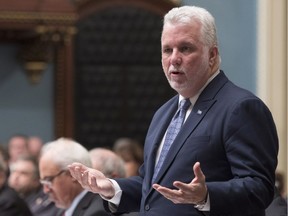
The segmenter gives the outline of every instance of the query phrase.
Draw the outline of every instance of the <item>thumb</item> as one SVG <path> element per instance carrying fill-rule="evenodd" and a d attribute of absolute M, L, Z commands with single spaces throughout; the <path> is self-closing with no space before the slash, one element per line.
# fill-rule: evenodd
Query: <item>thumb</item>
<path fill-rule="evenodd" d="M 205 176 L 202 171 L 200 166 L 200 162 L 196 162 L 193 167 L 193 169 L 195 177 L 192 181 L 194 183 L 201 183 L 205 182 Z"/>

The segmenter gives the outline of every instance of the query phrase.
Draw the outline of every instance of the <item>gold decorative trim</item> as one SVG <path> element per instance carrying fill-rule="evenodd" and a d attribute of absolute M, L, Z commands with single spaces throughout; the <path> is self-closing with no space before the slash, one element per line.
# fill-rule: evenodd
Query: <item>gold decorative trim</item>
<path fill-rule="evenodd" d="M 179 6 L 181 4 L 181 0 L 167 0 L 167 1 L 175 4 Z"/>
<path fill-rule="evenodd" d="M 71 3 L 72 1 L 75 5 L 79 5 L 87 3 L 87 2 L 91 0 L 71 0 Z M 164 2 L 172 3 L 173 4 L 180 5 L 181 1 L 182 0 L 161 0 Z"/>
<path fill-rule="evenodd" d="M 74 23 L 78 18 L 79 17 L 75 14 L 71 13 L 57 13 L 37 12 L 23 12 L 5 11 L 1 11 L 0 16 L 0 21 L 3 21 L 12 22 L 10 21 L 17 22 L 15 21 L 24 23 L 22 22 L 40 21 L 44 21 L 48 23 Z"/>

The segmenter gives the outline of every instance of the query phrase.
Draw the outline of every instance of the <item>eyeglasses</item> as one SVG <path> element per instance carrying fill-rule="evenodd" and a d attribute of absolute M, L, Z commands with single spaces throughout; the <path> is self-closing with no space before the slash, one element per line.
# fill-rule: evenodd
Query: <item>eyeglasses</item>
<path fill-rule="evenodd" d="M 44 177 L 43 179 L 40 179 L 40 183 L 44 186 L 48 186 L 46 187 L 51 188 L 53 183 L 54 179 L 59 176 L 63 173 L 67 171 L 68 170 L 61 170 L 60 172 L 55 175 L 51 176 Z"/>

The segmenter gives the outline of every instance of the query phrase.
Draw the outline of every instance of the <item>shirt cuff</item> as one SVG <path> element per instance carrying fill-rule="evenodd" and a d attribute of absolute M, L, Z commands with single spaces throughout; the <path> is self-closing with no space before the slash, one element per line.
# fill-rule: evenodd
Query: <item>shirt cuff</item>
<path fill-rule="evenodd" d="M 115 180 L 111 179 L 109 179 L 113 185 L 115 191 L 115 195 L 110 199 L 105 198 L 104 196 L 100 195 L 102 198 L 103 199 L 109 202 L 110 203 L 115 204 L 113 205 L 118 206 L 120 202 L 122 194 L 122 191 L 119 185 Z"/>
<path fill-rule="evenodd" d="M 207 199 L 205 203 L 204 204 L 200 204 L 193 206 L 200 211 L 210 211 L 210 198 L 208 193 L 207 198 Z"/>

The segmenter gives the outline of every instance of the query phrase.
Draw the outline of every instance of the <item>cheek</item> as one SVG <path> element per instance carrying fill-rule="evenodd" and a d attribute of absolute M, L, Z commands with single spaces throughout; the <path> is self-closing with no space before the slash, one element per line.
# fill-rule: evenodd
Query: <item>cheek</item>
<path fill-rule="evenodd" d="M 196 55 L 198 56 L 194 56 L 189 59 L 189 61 L 187 61 L 187 64 L 189 68 L 196 69 L 197 72 L 200 68 L 201 69 L 206 66 L 209 65 L 209 59 L 201 57 L 202 56 Z"/>
<path fill-rule="evenodd" d="M 65 200 L 66 192 L 65 188 L 63 185 L 62 187 L 58 188 L 60 187 L 54 187 L 53 190 L 53 195 L 57 201 L 61 203 L 62 204 L 63 204 L 63 200 Z"/>
<path fill-rule="evenodd" d="M 167 67 L 169 67 L 168 62 L 170 61 L 166 58 L 164 58 L 162 57 L 161 61 L 163 69 L 166 70 Z"/>
<path fill-rule="evenodd" d="M 168 65 L 164 63 L 164 65 L 162 62 L 162 69 L 166 78 L 169 78 L 169 72 L 168 74 L 169 69 L 169 65 Z"/>
<path fill-rule="evenodd" d="M 23 178 L 22 181 L 22 183 L 28 186 L 28 185 L 32 185 L 33 184 L 33 180 L 32 180 L 29 178 Z"/>
<path fill-rule="evenodd" d="M 73 189 L 73 185 L 70 185 L 71 182 L 67 182 L 64 181 L 60 182 L 54 182 L 56 183 L 54 189 L 55 194 L 57 195 L 58 199 L 63 201 L 67 200 L 67 197 L 69 197 L 71 193 L 70 193 Z"/>

